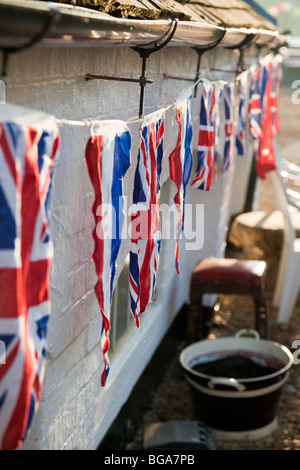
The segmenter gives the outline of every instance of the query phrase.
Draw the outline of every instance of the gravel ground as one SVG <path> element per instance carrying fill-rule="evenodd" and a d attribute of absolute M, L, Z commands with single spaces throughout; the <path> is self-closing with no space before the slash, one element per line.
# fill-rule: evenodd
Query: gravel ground
<path fill-rule="evenodd" d="M 300 416 L 299 412 L 300 402 L 300 365 L 293 365 L 288 379 L 283 387 L 278 410 L 278 427 L 274 432 L 265 438 L 254 440 L 238 440 L 234 441 L 222 440 L 214 438 L 215 450 L 300 450 Z M 127 445 L 127 449 L 143 449 L 143 435 L 148 426 L 154 423 L 172 420 L 188 420 L 197 421 L 198 419 L 189 387 L 183 377 L 179 362 L 179 352 L 190 343 L 182 342 L 178 347 L 178 353 L 172 362 L 164 379 L 154 394 L 151 408 L 144 416 L 144 420 L 133 441 Z M 214 338 L 232 336 L 240 329 L 246 327 L 253 327 L 253 307 L 248 297 L 231 295 L 227 296 L 220 295 L 219 300 L 220 310 L 214 314 L 214 324 L 209 337 Z M 270 339 L 286 346 L 293 352 L 291 346 L 294 340 L 300 339 L 300 307 L 296 307 L 288 329 L 284 330 L 276 325 L 276 311 L 268 305 L 268 315 L 270 331 Z"/>
<path fill-rule="evenodd" d="M 278 412 L 278 427 L 273 433 L 264 438 L 253 440 L 222 440 L 214 438 L 216 450 L 300 450 L 300 416 L 299 412 L 300 400 L 300 365 L 293 364 L 289 377 L 282 390 Z M 180 351 L 189 343 L 183 342 L 178 345 L 178 353 L 172 362 L 163 381 L 153 395 L 151 409 L 145 413 L 143 421 L 134 439 L 127 444 L 127 449 L 142 449 L 144 430 L 153 423 L 171 420 L 198 420 L 194 407 L 189 387 L 183 377 L 178 358 Z M 232 336 L 241 328 L 253 326 L 253 305 L 249 297 L 231 295 L 227 296 L 220 295 L 218 301 L 219 309 L 214 316 L 214 324 L 209 336 L 211 339 L 226 336 Z M 282 149 L 289 149 L 296 148 L 300 118 L 300 106 L 291 104 L 291 90 L 283 90 L 280 103 L 281 130 L 278 139 Z M 271 305 L 271 292 L 268 292 L 268 320 L 270 335 L 270 340 L 276 341 L 286 346 L 293 352 L 292 345 L 294 340 L 300 339 L 300 302 L 298 302 L 287 330 L 276 324 L 276 311 Z M 260 207 L 263 211 L 272 209 L 273 200 L 272 189 L 268 181 L 262 181 Z M 264 254 L 254 250 L 246 252 L 229 252 L 229 256 L 255 257 L 262 258 Z M 296 162 L 300 163 L 300 155 L 287 155 Z"/>

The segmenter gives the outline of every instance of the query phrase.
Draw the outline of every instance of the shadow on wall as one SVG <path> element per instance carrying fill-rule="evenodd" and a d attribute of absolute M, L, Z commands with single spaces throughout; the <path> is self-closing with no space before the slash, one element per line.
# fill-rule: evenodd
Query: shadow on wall
<path fill-rule="evenodd" d="M 185 332 L 187 327 L 188 311 L 188 306 L 184 305 L 176 317 L 145 370 L 122 409 L 110 428 L 97 450 L 122 450 L 126 448 L 126 444 L 132 440 L 141 425 L 143 421 L 143 416 L 151 409 L 153 397 L 155 392 L 162 381 L 171 363 L 182 347 L 182 343 L 185 339 Z"/>

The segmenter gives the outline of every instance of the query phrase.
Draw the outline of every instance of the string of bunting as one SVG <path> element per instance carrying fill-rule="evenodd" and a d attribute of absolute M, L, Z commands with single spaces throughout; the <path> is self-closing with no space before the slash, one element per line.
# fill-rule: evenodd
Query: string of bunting
<path fill-rule="evenodd" d="M 143 118 L 140 122 L 139 146 L 133 186 L 133 205 L 130 217 L 131 227 L 130 261 L 129 270 L 130 310 L 138 328 L 140 324 L 140 316 L 148 307 L 153 297 L 159 260 L 161 241 L 161 231 L 159 213 L 159 203 L 162 180 L 163 160 L 168 159 L 168 175 L 178 188 L 174 200 L 179 216 L 176 232 L 175 269 L 180 275 L 179 258 L 179 240 L 184 228 L 184 210 L 186 189 L 192 173 L 193 164 L 192 143 L 193 130 L 192 126 L 191 105 L 194 87 L 202 83 L 200 114 L 200 122 L 198 132 L 197 161 L 195 174 L 191 182 L 192 187 L 207 191 L 211 189 L 214 171 L 218 166 L 218 159 L 222 157 L 222 171 L 226 172 L 232 165 L 236 149 L 239 155 L 243 155 L 245 150 L 245 138 L 246 118 L 249 114 L 250 133 L 257 165 L 257 173 L 262 179 L 275 164 L 275 159 L 272 141 L 278 129 L 277 99 L 280 87 L 282 62 L 280 56 L 269 55 L 249 70 L 250 86 L 247 87 L 248 71 L 241 74 L 238 81 L 238 95 L 234 95 L 236 89 L 233 83 L 222 82 L 222 86 L 205 79 L 200 80 L 181 94 L 175 102 L 171 105 Z M 97 260 L 94 256 L 96 270 L 99 280 L 95 288 L 103 319 L 103 351 L 105 364 L 101 384 L 105 385 L 109 367 L 107 354 L 109 349 L 110 311 L 111 292 L 102 290 L 99 297 L 98 283 L 111 276 L 112 262 L 103 263 L 104 255 Z M 92 158 L 87 147 L 86 158 L 89 166 L 93 158 L 101 162 L 98 186 L 104 194 L 109 193 L 114 183 L 108 178 L 100 177 L 108 160 L 114 161 L 113 157 L 103 158 L 105 148 L 98 144 L 96 152 Z M 169 154 L 165 152 L 164 146 L 166 109 L 174 109 L 175 120 L 177 124 L 176 145 Z M 112 127 L 107 127 L 111 141 L 122 138 L 111 122 Z M 238 122 L 236 126 L 234 120 L 234 107 L 238 96 Z M 93 211 L 96 223 L 101 223 L 101 214 L 96 217 L 94 204 Z M 221 99 L 224 99 L 224 116 L 221 115 Z M 223 124 L 223 144 L 221 147 L 220 132 Z M 100 134 L 96 137 L 102 141 L 109 136 Z M 119 181 L 124 179 L 125 171 L 122 175 L 115 173 Z M 247 93 L 250 108 L 246 110 L 245 102 Z M 123 199 L 125 194 L 121 190 L 117 195 Z M 127 132 L 129 123 L 124 123 Z M 95 180 L 90 170 L 91 181 Z M 106 269 L 111 273 L 105 274 Z"/>
<path fill-rule="evenodd" d="M 180 276 L 179 255 L 179 241 L 184 230 L 186 191 L 189 183 L 195 190 L 209 191 L 220 166 L 225 173 L 232 166 L 235 154 L 244 155 L 245 149 L 246 123 L 249 126 L 258 176 L 262 178 L 276 165 L 273 144 L 274 137 L 279 130 L 278 103 L 282 69 L 281 56 L 268 55 L 248 71 L 239 75 L 233 83 L 200 79 L 168 106 L 140 119 L 126 121 L 72 121 L 50 117 L 38 112 L 11 105 L 0 104 L 0 163 L 1 167 L 0 188 L 0 200 L 6 224 L 0 224 L 0 276 L 0 341 L 6 344 L 6 364 L 0 368 L 0 449 L 19 448 L 27 434 L 39 405 L 42 390 L 46 351 L 47 328 L 50 312 L 49 273 L 52 257 L 49 204 L 51 182 L 61 140 L 58 126 L 86 126 L 90 133 L 85 150 L 86 165 L 95 196 L 92 211 L 95 223 L 93 232 L 94 244 L 93 260 L 97 277 L 95 291 L 102 319 L 101 343 L 104 365 L 101 375 L 101 386 L 105 386 L 109 372 L 109 349 L 110 313 L 113 291 L 118 279 L 117 265 L 120 258 L 126 192 L 132 191 L 129 281 L 131 312 L 136 325 L 140 326 L 140 317 L 151 303 L 155 289 L 161 244 L 161 232 L 159 210 L 161 187 L 169 177 L 177 188 L 174 199 L 178 215 L 174 261 L 176 271 Z M 193 90 L 202 84 L 198 113 L 196 168 L 193 175 Z M 125 188 L 124 182 L 130 168 L 134 171 L 133 185 Z M 136 158 L 132 158 L 132 139 L 139 141 Z M 103 208 L 112 206 L 119 216 L 113 219 Z M 138 136 L 129 128 L 135 128 L 139 127 Z M 172 147 L 165 145 L 169 137 Z M 173 139 L 167 134 L 171 128 Z M 30 210 L 21 210 L 29 204 Z M 235 106 L 239 117 L 235 119 Z M 104 235 L 108 227 L 109 237 Z"/>

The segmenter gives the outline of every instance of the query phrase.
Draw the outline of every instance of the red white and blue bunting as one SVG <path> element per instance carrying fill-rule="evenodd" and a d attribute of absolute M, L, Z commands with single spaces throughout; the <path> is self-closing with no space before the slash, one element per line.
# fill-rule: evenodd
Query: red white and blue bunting
<path fill-rule="evenodd" d="M 132 136 L 127 122 L 114 120 L 93 123 L 85 154 L 87 168 L 95 197 L 92 210 L 95 224 L 93 232 L 94 251 L 91 255 L 94 261 L 97 278 L 95 289 L 102 320 L 101 344 L 103 353 L 104 366 L 101 376 L 101 385 L 105 386 L 109 371 L 109 349 L 110 311 L 112 296 L 117 280 L 116 269 L 122 241 L 125 202 L 124 179 L 134 163 L 134 183 L 131 188 L 132 204 L 130 219 L 131 234 L 128 249 L 130 256 L 129 282 L 132 315 L 138 327 L 140 318 L 152 301 L 155 288 L 161 245 L 161 233 L 159 209 L 163 167 L 167 168 L 168 176 L 176 187 L 174 200 L 179 219 L 176 227 L 174 261 L 176 271 L 180 275 L 179 256 L 179 241 L 184 229 L 186 187 L 209 191 L 217 174 L 228 172 L 233 165 L 236 155 L 244 155 L 246 150 L 245 137 L 248 128 L 256 163 L 257 174 L 261 179 L 276 166 L 273 141 L 279 129 L 278 102 L 282 71 L 282 57 L 270 55 L 261 60 L 258 65 L 243 73 L 235 83 L 200 81 L 195 84 L 201 94 L 198 129 L 193 129 L 192 103 L 193 95 L 190 89 L 171 105 L 145 117 L 140 123 L 139 136 Z M 24 438 L 39 404 L 46 351 L 46 335 L 49 301 L 48 271 L 51 261 L 51 242 L 47 214 L 48 195 L 52 173 L 51 167 L 57 153 L 59 138 L 58 130 L 51 125 L 41 131 L 39 125 L 32 128 L 25 121 L 19 128 L 17 120 L 12 119 L 9 123 L 2 119 L 0 138 L 1 153 L 8 179 L 0 176 L 0 196 L 8 208 L 0 222 L 0 232 L 8 221 L 15 229 L 15 244 L 6 237 L 0 237 L 0 241 L 9 243 L 0 252 L 0 266 L 4 274 L 7 266 L 19 273 L 25 296 L 21 308 L 17 301 L 20 295 L 12 291 L 8 310 L 3 306 L 0 318 L 0 336 L 7 344 L 7 364 L 0 365 L 0 436 L 2 448 L 18 448 Z M 27 187 L 26 167 L 31 168 L 40 189 L 34 196 L 35 212 L 39 233 L 31 233 L 33 226 L 20 211 L 19 199 L 23 196 L 24 204 L 28 203 L 29 179 Z M 38 324 L 38 335 L 16 338 L 17 330 L 31 332 L 28 321 Z M 170 149 L 164 142 L 166 128 L 172 129 L 175 145 Z M 4 388 L 11 372 L 20 386 L 18 390 Z M 138 152 L 133 159 L 131 144 L 133 137 L 139 140 Z M 25 286 L 23 272 L 26 267 L 26 275 L 32 274 L 30 288 Z M 34 271 L 38 260 L 43 268 L 43 278 Z M 174 121 L 173 126 L 165 126 L 166 109 L 169 115 Z M 8 293 L 7 283 L 0 283 L 5 291 L 0 297 L 4 303 Z M 198 144 L 196 149 L 191 148 L 193 133 L 197 136 Z M 15 326 L 11 331 L 7 325 L 23 321 L 22 329 Z M 8 250 L 23 246 L 22 256 Z M 44 293 L 37 297 L 44 302 L 34 302 L 40 288 Z M 28 224 L 27 234 L 23 231 L 20 222 Z M 22 352 L 24 358 L 19 358 L 21 342 L 25 343 Z M 238 110 L 238 123 L 234 122 L 235 106 Z M 16 361 L 29 364 L 25 371 Z M 117 217 L 112 217 L 107 207 L 112 207 Z M 29 340 L 37 347 L 36 351 L 28 347 Z M 25 393 L 20 388 L 26 381 Z M 9 178 L 13 183 L 7 188 Z M 105 237 L 104 229 L 110 233 Z"/>

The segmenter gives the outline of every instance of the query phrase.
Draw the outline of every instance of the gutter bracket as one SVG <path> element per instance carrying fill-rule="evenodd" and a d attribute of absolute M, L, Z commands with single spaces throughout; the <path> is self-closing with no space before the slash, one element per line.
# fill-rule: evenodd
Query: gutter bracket
<path fill-rule="evenodd" d="M 213 49 L 219 45 L 223 39 L 226 33 L 226 29 L 225 27 L 220 36 L 216 41 L 209 45 L 204 47 L 191 47 L 197 52 L 198 56 L 196 71 L 196 74 L 194 78 L 188 78 L 176 76 L 164 75 L 165 80 L 166 79 L 170 79 L 177 80 L 190 81 L 194 82 L 195 86 L 194 95 L 195 98 L 197 95 L 197 82 L 199 81 L 200 75 L 201 59 L 203 54 L 208 51 Z"/>
<path fill-rule="evenodd" d="M 226 49 L 232 50 L 236 49 L 243 50 L 249 47 L 251 47 L 250 46 L 254 40 L 257 34 L 258 33 L 250 33 L 246 35 L 246 36 L 241 42 L 235 45 L 231 46 L 227 46 Z"/>
<path fill-rule="evenodd" d="M 197 95 L 197 87 L 198 89 L 197 83 L 199 79 L 200 75 L 201 60 L 202 56 L 205 52 L 209 51 L 215 48 L 220 44 L 224 37 L 226 33 L 226 29 L 225 27 L 220 36 L 215 42 L 203 48 L 197 47 L 193 47 L 193 48 L 196 52 L 198 55 L 197 67 L 196 74 L 194 80 L 195 86 L 194 93 L 194 97 L 198 96 Z"/>
<path fill-rule="evenodd" d="M 143 119 L 144 105 L 144 100 L 145 88 L 148 83 L 153 83 L 153 80 L 149 80 L 146 75 L 146 66 L 147 60 L 151 54 L 160 50 L 166 46 L 170 42 L 174 35 L 178 24 L 178 19 L 173 19 L 171 23 L 170 29 L 161 37 L 159 41 L 155 41 L 150 43 L 146 46 L 142 47 L 143 46 L 132 47 L 132 49 L 138 53 L 142 59 L 142 70 L 141 75 L 138 79 L 130 78 L 117 77 L 98 75 L 87 74 L 85 78 L 88 80 L 93 80 L 97 79 L 104 80 L 112 80 L 139 83 L 140 87 L 139 117 L 139 119 Z"/>
<path fill-rule="evenodd" d="M 230 50 L 233 50 L 238 49 L 239 51 L 239 58 L 236 71 L 235 70 L 236 78 L 243 70 L 243 65 L 242 67 L 244 57 L 244 53 L 245 49 L 249 48 L 252 44 L 255 39 L 256 35 L 256 33 L 249 33 L 240 43 L 234 46 L 227 46 L 226 48 Z"/>
<path fill-rule="evenodd" d="M 50 8 L 44 25 L 42 29 L 39 33 L 26 43 L 19 46 L 13 47 L 3 47 L 2 50 L 3 54 L 2 55 L 2 60 L 1 69 L 0 80 L 6 82 L 8 78 L 7 70 L 8 66 L 9 55 L 13 53 L 19 52 L 30 47 L 35 45 L 43 39 L 50 29 L 59 15 L 57 9 L 53 8 Z"/>

